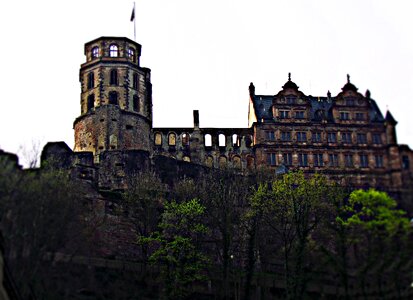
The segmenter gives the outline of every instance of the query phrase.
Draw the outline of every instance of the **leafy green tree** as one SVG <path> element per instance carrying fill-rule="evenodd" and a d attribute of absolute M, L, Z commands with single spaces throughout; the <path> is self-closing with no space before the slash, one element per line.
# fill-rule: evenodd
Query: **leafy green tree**
<path fill-rule="evenodd" d="M 324 206 L 328 199 L 330 186 L 325 177 L 318 174 L 306 178 L 302 172 L 293 172 L 285 174 L 281 177 L 274 180 L 271 184 L 265 183 L 259 185 L 250 199 L 250 204 L 253 211 L 252 215 L 260 215 L 265 228 L 261 229 L 266 231 L 267 235 L 276 235 L 281 243 L 282 260 L 284 264 L 284 273 L 286 296 L 287 299 L 300 299 L 303 297 L 308 276 L 306 261 L 311 245 L 310 240 L 312 234 L 322 218 L 325 211 Z"/>
<path fill-rule="evenodd" d="M 193 199 L 180 203 L 173 201 L 164 203 L 164 210 L 159 227 L 159 231 L 154 233 L 149 237 L 140 239 L 140 243 L 150 243 L 155 249 L 149 258 L 150 262 L 161 264 L 163 269 L 162 273 L 165 287 L 164 292 L 164 296 L 168 299 L 186 299 L 190 297 L 192 290 L 192 286 L 195 282 L 204 280 L 207 263 L 207 259 L 201 248 L 203 236 L 207 233 L 207 227 L 203 224 L 203 220 L 205 212 L 205 207 L 201 205 L 198 199 Z"/>
<path fill-rule="evenodd" d="M 361 190 L 353 191 L 350 195 L 348 202 L 343 208 L 348 213 L 348 217 L 343 219 L 337 219 L 345 226 L 351 226 L 356 229 L 360 239 L 359 243 L 354 244 L 354 253 L 357 260 L 358 272 L 358 277 L 364 298 L 368 298 L 367 284 L 376 286 L 378 291 L 379 297 L 384 297 L 384 274 L 388 271 L 390 267 L 395 265 L 395 256 L 401 258 L 405 256 L 401 255 L 406 249 L 402 249 L 395 247 L 399 242 L 404 241 L 407 236 L 411 235 L 411 229 L 409 220 L 405 217 L 406 213 L 397 208 L 397 203 L 387 193 L 371 189 L 367 191 Z M 398 283 L 393 283 L 396 287 Z"/>

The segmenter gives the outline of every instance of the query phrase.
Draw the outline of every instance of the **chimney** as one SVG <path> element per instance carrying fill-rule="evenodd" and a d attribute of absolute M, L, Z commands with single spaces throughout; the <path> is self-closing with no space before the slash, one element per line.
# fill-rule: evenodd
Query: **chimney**
<path fill-rule="evenodd" d="M 199 110 L 193 110 L 193 114 L 194 126 L 195 129 L 199 129 Z"/>

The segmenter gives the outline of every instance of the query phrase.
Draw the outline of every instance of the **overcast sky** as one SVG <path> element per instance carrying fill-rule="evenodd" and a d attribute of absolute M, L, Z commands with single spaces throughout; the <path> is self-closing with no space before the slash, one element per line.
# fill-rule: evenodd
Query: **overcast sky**
<path fill-rule="evenodd" d="M 248 89 L 250 81 L 255 84 L 257 94 L 275 95 L 287 80 L 288 72 L 292 72 L 292 79 L 306 95 L 325 96 L 329 89 L 335 97 L 346 82 L 346 73 L 351 74 L 351 80 L 363 95 L 368 88 L 384 114 L 388 108 L 399 123 L 397 129 L 399 142 L 413 146 L 413 36 L 413 2 L 409 0 L 287 0 L 136 0 L 136 41 L 143 45 L 141 65 L 152 70 L 154 127 L 192 127 L 192 109 L 200 109 L 200 127 L 247 127 Z M 80 112 L 79 66 L 85 61 L 83 44 L 100 36 L 125 36 L 133 39 L 133 23 L 129 21 L 134 1 L 126 0 L 73 0 L 69 1 L 35 0 L 2 1 L 0 5 L 1 58 L 0 83 L 0 148 L 15 153 L 20 145 L 30 145 L 32 141 L 64 141 L 72 148 L 74 143 L 73 122 Z"/>

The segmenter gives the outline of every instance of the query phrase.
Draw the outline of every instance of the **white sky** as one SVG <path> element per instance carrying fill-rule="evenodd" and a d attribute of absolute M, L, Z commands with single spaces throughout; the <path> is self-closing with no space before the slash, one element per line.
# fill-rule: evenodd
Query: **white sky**
<path fill-rule="evenodd" d="M 413 2 L 409 0 L 279 0 L 136 0 L 137 42 L 143 45 L 141 65 L 152 69 L 154 127 L 192 127 L 192 109 L 200 109 L 200 127 L 247 127 L 248 83 L 254 82 L 257 94 L 276 94 L 287 79 L 288 72 L 292 72 L 292 79 L 306 95 L 325 96 L 328 89 L 335 96 L 346 82 L 346 73 L 351 74 L 351 81 L 363 94 L 368 88 L 384 114 L 387 106 L 399 123 L 397 129 L 399 142 L 413 146 L 413 115 L 411 111 L 413 97 Z M 74 142 L 72 125 L 74 120 L 80 113 L 80 86 L 78 78 L 80 64 L 85 61 L 83 44 L 100 36 L 126 36 L 133 39 L 133 23 L 129 21 L 133 4 L 131 0 L 74 0 L 68 1 L 36 0 L 0 1 L 0 55 L 1 59 L 0 82 L 0 149 L 16 153 L 20 145 L 30 145 L 32 141 L 64 141 L 72 148 Z"/>

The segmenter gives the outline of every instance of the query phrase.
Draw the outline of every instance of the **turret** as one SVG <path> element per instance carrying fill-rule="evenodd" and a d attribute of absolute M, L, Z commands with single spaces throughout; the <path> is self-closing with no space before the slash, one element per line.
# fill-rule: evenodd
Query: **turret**
<path fill-rule="evenodd" d="M 141 45 L 127 38 L 119 37 L 101 37 L 85 44 L 85 50 L 86 62 L 81 65 L 80 71 L 81 95 L 80 99 L 81 115 L 74 121 L 75 137 L 75 144 L 74 151 L 89 151 L 94 153 L 97 157 L 100 152 L 108 150 L 149 150 L 149 137 L 152 124 L 152 106 L 150 74 L 150 69 L 141 67 L 140 65 Z"/>

